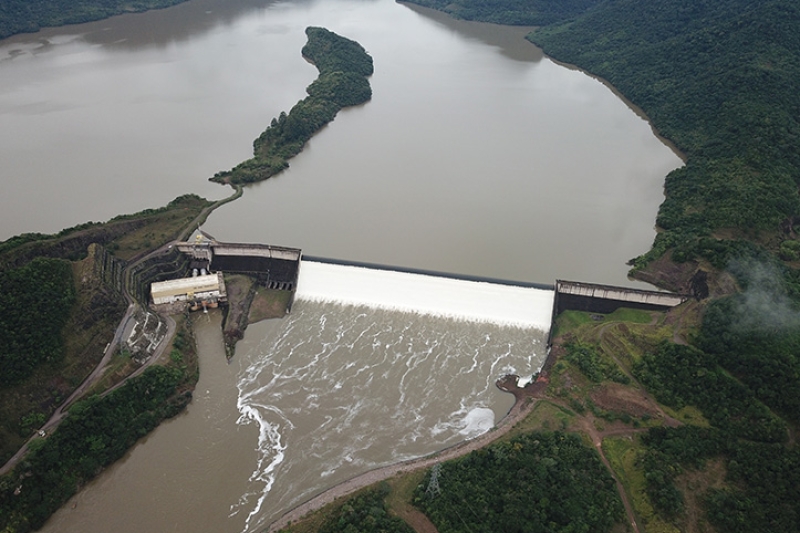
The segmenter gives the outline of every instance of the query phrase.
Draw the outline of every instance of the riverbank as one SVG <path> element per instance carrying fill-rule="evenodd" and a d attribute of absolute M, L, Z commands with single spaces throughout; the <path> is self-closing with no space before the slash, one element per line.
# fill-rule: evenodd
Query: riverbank
<path fill-rule="evenodd" d="M 303 57 L 318 68 L 319 77 L 307 87 L 308 97 L 298 102 L 288 113 L 282 112 L 254 142 L 254 157 L 239 164 L 231 170 L 217 173 L 211 180 L 218 183 L 239 185 L 258 182 L 270 178 L 289 167 L 288 160 L 301 152 L 310 138 L 333 119 L 341 109 L 362 104 L 370 100 L 372 93 L 367 77 L 373 74 L 373 60 L 359 43 L 338 35 L 324 28 L 308 27 L 306 31 L 308 41 L 301 51 Z"/>
<path fill-rule="evenodd" d="M 479 436 L 427 456 L 382 467 L 357 476 L 326 490 L 289 511 L 269 526 L 268 532 L 276 532 L 301 519 L 305 516 L 339 499 L 354 493 L 363 488 L 395 476 L 431 467 L 437 463 L 460 457 L 485 446 L 505 435 L 531 412 L 535 404 L 535 395 L 524 394 L 524 388 L 514 392 L 516 401 L 510 410 L 493 429 Z"/>
<path fill-rule="evenodd" d="M 138 0 L 132 2 L 128 0 L 112 0 L 94 4 L 90 2 L 51 2 L 16 0 L 5 0 L 3 8 L 0 12 L 0 40 L 16 34 L 25 33 L 34 33 L 45 27 L 54 27 L 100 20 L 123 14 L 142 12 L 155 9 L 162 9 L 182 3 L 188 0 Z"/>

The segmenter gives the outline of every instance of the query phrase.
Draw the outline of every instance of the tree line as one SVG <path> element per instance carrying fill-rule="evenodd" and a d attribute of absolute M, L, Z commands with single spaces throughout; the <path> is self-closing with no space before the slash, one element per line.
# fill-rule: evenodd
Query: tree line
<path fill-rule="evenodd" d="M 50 27 L 94 21 L 129 12 L 138 12 L 154 9 L 167 7 L 178 4 L 187 0 L 85 0 L 81 1 L 61 0 L 4 0 L 0 6 L 0 39 L 14 34 L 35 32 L 44 27 Z"/>
<path fill-rule="evenodd" d="M 38 258 L 23 266 L 7 270 L 0 270 L 0 327 L 0 388 L 18 383 L 28 377 L 41 364 L 48 362 L 54 363 L 61 360 L 64 350 L 62 330 L 68 319 L 76 298 L 71 263 L 61 259 Z"/>
<path fill-rule="evenodd" d="M 283 112 L 271 121 L 270 125 L 254 142 L 254 157 L 241 163 L 229 171 L 219 172 L 210 180 L 221 183 L 244 184 L 265 180 L 288 167 L 288 160 L 298 154 L 313 135 L 325 125 L 333 120 L 340 109 L 370 101 L 372 94 L 370 85 L 367 79 L 373 72 L 373 60 L 360 44 L 336 34 L 324 28 L 310 27 L 306 29 L 308 40 L 302 51 L 302 55 L 316 66 L 321 75 L 305 89 L 308 96 L 292 107 L 288 114 Z"/>
<path fill-rule="evenodd" d="M 590 8 L 601 2 L 601 0 L 507 0 L 500 2 L 492 0 L 407 0 L 411 3 L 443 11 L 457 18 L 468 20 L 476 20 L 500 24 L 536 26 L 547 25 L 562 21 L 580 15 Z"/>
<path fill-rule="evenodd" d="M 439 468 L 429 471 L 425 480 L 416 490 L 414 504 L 424 511 L 441 533 L 456 533 L 591 532 L 600 533 L 608 531 L 624 516 L 624 510 L 613 480 L 595 451 L 584 445 L 578 435 L 558 432 L 531 432 L 471 453 L 464 457 L 443 463 Z M 430 489 L 435 475 L 437 489 Z"/>
<path fill-rule="evenodd" d="M 50 437 L 35 442 L 26 458 L 10 474 L 0 478 L 0 529 L 10 533 L 23 533 L 40 528 L 48 518 L 89 480 L 95 476 L 105 467 L 122 457 L 135 442 L 152 430 L 163 420 L 180 412 L 191 399 L 191 392 L 180 394 L 179 387 L 191 378 L 184 369 L 174 366 L 152 366 L 141 375 L 105 397 L 94 396 L 75 404 L 70 410 L 68 416 Z"/>

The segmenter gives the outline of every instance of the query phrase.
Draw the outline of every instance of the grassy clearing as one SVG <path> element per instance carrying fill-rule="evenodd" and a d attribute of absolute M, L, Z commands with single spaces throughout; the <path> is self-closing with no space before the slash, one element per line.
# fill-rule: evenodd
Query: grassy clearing
<path fill-rule="evenodd" d="M 547 430 L 551 431 L 562 430 L 567 430 L 573 427 L 573 423 L 576 415 L 571 411 L 548 400 L 540 399 L 536 403 L 529 415 L 519 422 L 505 435 L 499 441 L 507 441 L 521 434 L 537 430 Z"/>
<path fill-rule="evenodd" d="M 639 465 L 641 456 L 644 452 L 643 446 L 639 444 L 638 440 L 635 436 L 630 438 L 626 437 L 609 437 L 603 440 L 602 447 L 605 455 L 626 492 L 639 522 L 647 533 L 678 533 L 679 529 L 661 519 L 655 512 L 645 492 L 645 474 Z"/>
<path fill-rule="evenodd" d="M 626 308 L 619 308 L 610 314 L 606 315 L 606 320 L 641 324 L 649 324 L 655 320 L 657 320 L 662 313 L 645 311 L 641 310 Z"/>
<path fill-rule="evenodd" d="M 426 473 L 426 469 L 421 469 L 413 472 L 397 476 L 387 481 L 390 491 L 385 500 L 386 506 L 391 514 L 405 520 L 413 513 L 418 512 L 412 505 L 414 491 L 424 480 Z"/>
<path fill-rule="evenodd" d="M 173 202 L 166 208 L 142 213 L 140 227 L 125 233 L 107 246 L 117 258 L 128 260 L 144 252 L 155 249 L 175 238 L 211 203 L 206 200 L 198 197 L 187 196 Z"/>
<path fill-rule="evenodd" d="M 278 318 L 285 316 L 287 307 L 292 297 L 292 292 L 283 290 L 274 290 L 258 287 L 250 307 L 248 320 L 251 324 L 265 319 Z"/>
<path fill-rule="evenodd" d="M 688 425 L 692 425 L 702 427 L 710 427 L 708 420 L 704 417 L 699 409 L 693 406 L 686 406 L 679 410 L 676 410 L 666 406 L 661 406 L 666 414 Z"/>
<path fill-rule="evenodd" d="M 556 319 L 553 325 L 554 333 L 553 337 L 559 337 L 570 333 L 574 333 L 581 329 L 581 327 L 587 324 L 597 324 L 599 321 L 591 317 L 601 317 L 603 316 L 586 312 L 568 310 L 561 313 Z"/>

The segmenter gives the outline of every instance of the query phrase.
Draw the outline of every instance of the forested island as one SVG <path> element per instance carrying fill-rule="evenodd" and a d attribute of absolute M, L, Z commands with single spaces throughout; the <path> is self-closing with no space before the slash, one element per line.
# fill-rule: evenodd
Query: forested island
<path fill-rule="evenodd" d="M 360 44 L 322 28 L 309 26 L 306 30 L 308 41 L 302 50 L 302 56 L 316 66 L 320 76 L 306 88 L 308 96 L 293 106 L 288 115 L 284 112 L 272 120 L 270 125 L 254 142 L 254 157 L 238 165 L 229 171 L 217 173 L 211 180 L 219 183 L 240 185 L 264 180 L 288 168 L 288 161 L 302 150 L 308 140 L 319 130 L 334 119 L 339 110 L 345 107 L 358 105 L 370 101 L 372 93 L 367 77 L 373 75 L 373 60 Z"/>
<path fill-rule="evenodd" d="M 398 478 L 329 507 L 290 531 L 409 531 L 401 517 L 412 507 L 425 512 L 439 531 L 689 531 L 748 532 L 797 531 L 800 514 L 800 450 L 796 444 L 800 415 L 800 244 L 794 227 L 800 218 L 800 7 L 791 1 L 697 0 L 414 0 L 462 18 L 508 24 L 542 26 L 528 36 L 550 56 L 604 78 L 647 114 L 656 129 L 685 153 L 686 165 L 667 176 L 654 247 L 631 261 L 632 275 L 667 289 L 692 292 L 696 298 L 667 315 L 625 311 L 606 316 L 570 312 L 558 317 L 546 388 L 529 396 L 530 415 L 502 442 L 440 467 Z M 36 328 L 39 316 L 3 316 L 2 396 L 3 457 L 7 458 L 46 416 L 38 406 L 54 406 L 94 363 L 121 315 L 125 303 L 95 266 L 108 253 L 124 260 L 158 247 L 209 205 L 197 197 L 182 197 L 166 208 L 71 229 L 54 236 L 22 235 L 0 243 L 0 287 L 4 298 L 45 312 L 51 329 Z M 136 439 L 185 405 L 197 371 L 188 329 L 174 339 L 170 360 L 112 394 L 76 404 L 59 431 L 36 444 L 21 469 L 0 478 L 0 530 L 23 531 L 37 527 L 84 482 L 122 454 Z M 309 45 L 302 51 L 321 71 L 304 101 L 276 119 L 254 143 L 254 158 L 214 178 L 224 183 L 249 183 L 279 172 L 313 132 L 333 118 L 338 108 L 370 99 L 366 52 L 321 29 L 309 28 Z M 80 16 L 54 2 L 9 2 L 0 7 L 0 35 L 108 16 L 124 9 L 146 9 L 178 2 L 86 2 Z M 327 64 L 318 53 L 328 48 L 346 50 L 345 64 Z M 36 387 L 56 375 L 68 376 L 55 387 Z M 575 522 L 557 514 L 562 506 L 574 511 Z M 61 301 L 59 309 L 45 309 L 45 297 Z M 31 291 L 18 281 L 23 277 L 39 281 Z M 620 496 L 631 501 L 625 511 L 633 526 L 624 520 Z M 110 443 L 109 431 L 122 436 Z M 79 279 L 74 272 L 96 273 Z M 21 357 L 34 349 L 36 359 Z"/>
<path fill-rule="evenodd" d="M 631 260 L 632 276 L 668 289 L 692 293 L 695 300 L 662 317 L 629 314 L 602 316 L 568 312 L 557 320 L 548 386 L 524 425 L 536 429 L 561 429 L 577 432 L 594 441 L 630 500 L 630 528 L 618 523 L 615 530 L 748 532 L 797 531 L 800 514 L 800 454 L 796 441 L 800 414 L 800 262 L 800 245 L 795 228 L 800 216 L 800 86 L 800 5 L 784 0 L 756 3 L 741 0 L 695 1 L 411 0 L 461 18 L 505 24 L 541 26 L 527 37 L 554 59 L 575 65 L 606 80 L 647 114 L 655 128 L 684 154 L 686 165 L 667 176 L 664 201 L 657 216 L 658 234 L 651 250 Z M 514 510 L 514 499 L 535 489 L 528 486 L 502 498 L 481 495 L 484 485 L 501 492 L 517 479 L 496 483 L 498 464 L 489 452 L 475 452 L 468 470 L 455 475 L 457 488 L 450 483 L 444 506 L 452 517 L 438 509 L 442 496 L 425 488 L 445 484 L 444 474 L 464 467 L 467 462 L 445 463 L 439 472 L 390 484 L 393 492 L 385 499 L 393 513 L 405 513 L 397 498 L 412 501 L 427 513 L 438 531 L 527 531 L 539 518 L 525 515 L 544 500 L 557 507 L 563 502 L 531 498 L 523 510 Z M 323 527 L 299 524 L 288 531 L 372 531 L 366 518 L 355 527 L 332 510 Z M 551 520 L 541 531 L 610 531 L 611 525 L 567 526 Z M 516 469 L 517 476 L 529 476 L 534 469 Z M 505 522 L 507 512 L 524 520 Z M 587 495 L 583 505 L 600 501 Z"/>

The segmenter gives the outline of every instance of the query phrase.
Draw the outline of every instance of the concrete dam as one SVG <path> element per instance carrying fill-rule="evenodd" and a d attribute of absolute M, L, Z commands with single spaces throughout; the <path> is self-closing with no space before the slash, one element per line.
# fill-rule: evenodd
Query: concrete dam
<path fill-rule="evenodd" d="M 190 260 L 184 263 L 187 277 L 152 283 L 151 300 L 156 305 L 200 299 L 223 303 L 227 302 L 223 273 L 236 273 L 251 275 L 266 289 L 291 291 L 290 308 L 295 296 L 307 300 L 362 305 L 367 307 L 442 316 L 468 321 L 536 328 L 549 333 L 556 316 L 569 309 L 607 315 L 620 307 L 648 310 L 666 310 L 683 302 L 689 297 L 669 293 L 581 282 L 559 280 L 553 285 L 454 274 L 384 265 L 306 256 L 299 249 L 251 243 L 221 243 L 199 230 L 192 241 L 176 243 L 175 248 Z M 187 276 L 190 269 L 195 273 L 192 279 Z"/>
<path fill-rule="evenodd" d="M 235 350 L 238 424 L 257 428 L 257 460 L 250 475 L 250 489 L 230 508 L 230 516 L 238 516 L 248 530 L 264 529 L 283 510 L 294 507 L 324 489 L 365 471 L 436 452 L 489 431 L 513 406 L 514 397 L 498 389 L 496 380 L 511 373 L 529 379 L 545 364 L 552 321 L 556 313 L 579 305 L 592 312 L 632 303 L 667 305 L 673 303 L 648 292 L 561 281 L 552 286 L 308 257 L 286 247 L 196 242 L 180 243 L 183 273 L 199 266 L 214 275 L 221 264 L 259 278 L 265 286 L 292 288 L 295 303 L 286 318 L 252 324 Z"/>

